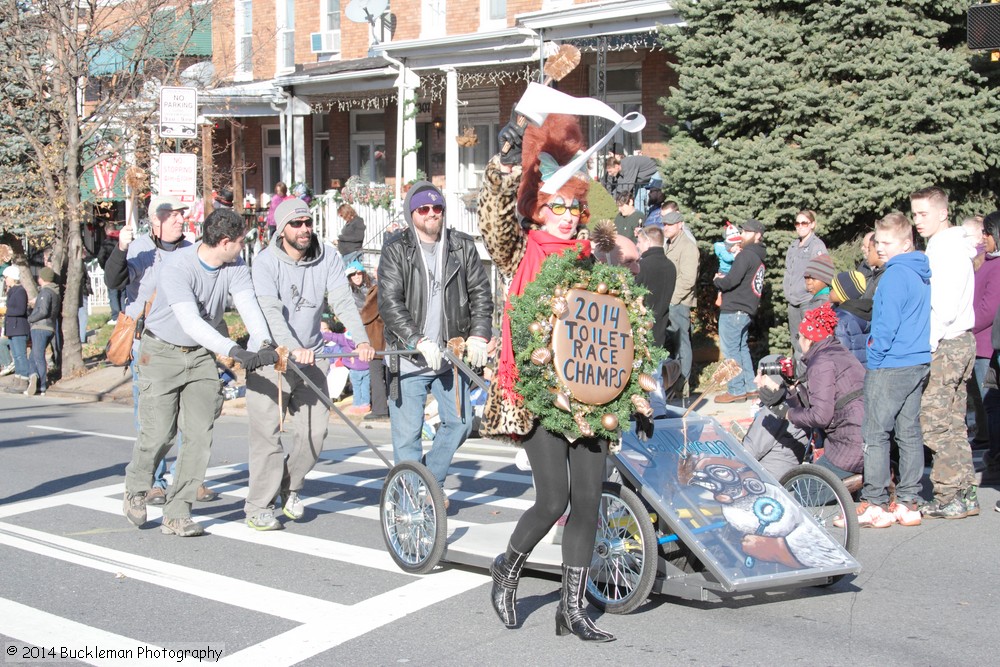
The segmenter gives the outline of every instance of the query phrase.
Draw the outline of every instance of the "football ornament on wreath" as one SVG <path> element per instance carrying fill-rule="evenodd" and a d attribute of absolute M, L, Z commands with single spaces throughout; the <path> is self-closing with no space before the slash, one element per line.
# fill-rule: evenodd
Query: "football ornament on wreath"
<path fill-rule="evenodd" d="M 597 436 L 617 441 L 619 425 L 628 423 L 633 412 L 646 412 L 649 403 L 645 395 L 655 370 L 668 353 L 653 344 L 651 317 L 641 302 L 647 289 L 636 285 L 630 271 L 624 267 L 595 263 L 591 258 L 579 259 L 575 252 L 547 257 L 539 273 L 521 296 L 512 298 L 511 328 L 519 376 L 516 389 L 525 399 L 525 407 L 538 417 L 546 429 L 574 437 Z"/>

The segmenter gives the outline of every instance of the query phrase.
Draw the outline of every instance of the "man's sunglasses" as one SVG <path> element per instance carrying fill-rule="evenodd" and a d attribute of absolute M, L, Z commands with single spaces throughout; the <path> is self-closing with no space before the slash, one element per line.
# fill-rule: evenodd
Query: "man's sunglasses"
<path fill-rule="evenodd" d="M 297 229 L 304 225 L 309 227 L 313 227 L 313 221 L 310 219 L 301 219 L 297 220 L 288 221 L 287 226 Z"/>
<path fill-rule="evenodd" d="M 545 205 L 556 215 L 563 215 L 568 209 L 572 216 L 580 216 L 582 208 L 580 204 L 573 204 L 568 207 L 566 205 L 559 203 Z"/>
<path fill-rule="evenodd" d="M 442 214 L 444 210 L 444 206 L 439 204 L 433 205 L 423 205 L 416 208 L 415 211 L 422 215 L 428 215 L 432 210 L 436 214 Z"/>

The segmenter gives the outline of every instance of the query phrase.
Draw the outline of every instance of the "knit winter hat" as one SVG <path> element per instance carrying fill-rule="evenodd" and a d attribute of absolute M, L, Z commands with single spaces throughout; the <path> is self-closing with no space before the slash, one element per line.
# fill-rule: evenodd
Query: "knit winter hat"
<path fill-rule="evenodd" d="M 866 278 L 860 271 L 845 271 L 838 274 L 833 280 L 831 284 L 831 290 L 838 298 L 841 303 L 862 297 L 866 290 Z"/>
<path fill-rule="evenodd" d="M 740 230 L 730 222 L 727 221 L 724 234 L 725 242 L 732 244 L 741 242 L 742 238 Z"/>
<path fill-rule="evenodd" d="M 820 281 L 827 285 L 831 285 L 835 272 L 834 264 L 831 257 L 826 254 L 821 254 L 810 260 L 805 269 L 804 273 L 804 277 L 810 277 Z"/>
<path fill-rule="evenodd" d="M 832 309 L 830 303 L 825 303 L 820 307 L 806 312 L 799 327 L 799 333 L 806 338 L 814 342 L 823 340 L 834 333 L 838 322 L 837 314 Z"/>
<path fill-rule="evenodd" d="M 355 273 L 364 273 L 364 267 L 360 261 L 355 260 L 347 265 L 346 270 L 346 275 L 350 276 Z"/>

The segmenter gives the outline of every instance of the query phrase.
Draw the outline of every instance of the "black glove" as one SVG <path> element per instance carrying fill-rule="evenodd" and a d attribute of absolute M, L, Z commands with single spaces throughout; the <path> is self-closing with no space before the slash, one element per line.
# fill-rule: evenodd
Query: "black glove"
<path fill-rule="evenodd" d="M 267 366 L 271 366 L 277 363 L 280 357 L 275 349 L 265 344 L 256 355 L 258 362 L 258 367 Z"/>
<path fill-rule="evenodd" d="M 512 110 L 510 120 L 500 131 L 498 137 L 501 152 L 500 163 L 507 165 L 521 165 L 521 149 L 524 131 L 528 123 L 527 119 L 516 112 Z"/>
<path fill-rule="evenodd" d="M 250 352 L 239 346 L 234 346 L 230 351 L 229 355 L 241 364 L 246 372 L 253 371 L 265 365 L 273 365 L 278 359 L 277 354 L 272 350 L 263 350 L 258 353 Z"/>
<path fill-rule="evenodd" d="M 654 432 L 654 424 L 652 419 L 643 415 L 640 413 L 635 413 L 634 417 L 636 426 L 636 434 L 639 440 L 644 442 L 650 440 Z"/>

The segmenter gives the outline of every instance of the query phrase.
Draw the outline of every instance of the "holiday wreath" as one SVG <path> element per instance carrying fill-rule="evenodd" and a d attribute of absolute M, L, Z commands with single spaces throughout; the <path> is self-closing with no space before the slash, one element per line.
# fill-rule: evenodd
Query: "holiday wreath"
<path fill-rule="evenodd" d="M 652 411 L 645 393 L 654 389 L 657 384 L 652 375 L 667 356 L 666 351 L 652 343 L 653 318 L 643 304 L 643 297 L 649 291 L 635 283 L 628 268 L 595 262 L 591 257 L 580 259 L 576 253 L 569 251 L 561 255 L 553 254 L 546 258 L 539 272 L 521 296 L 512 298 L 511 329 L 519 377 L 515 390 L 524 398 L 526 408 L 539 418 L 546 429 L 558 433 L 573 433 L 585 437 L 597 436 L 617 440 L 619 436 L 619 424 L 627 424 L 632 414 L 638 412 L 650 417 Z M 603 395 L 608 396 L 607 386 L 618 382 L 621 387 L 620 393 L 603 403 L 586 402 L 575 396 L 566 380 L 565 368 L 575 366 L 573 360 L 563 361 L 564 366 L 557 369 L 552 332 L 560 327 L 559 319 L 572 318 L 574 309 L 566 298 L 572 294 L 583 305 L 585 292 L 616 297 L 608 302 L 621 304 L 628 319 L 624 334 L 595 334 L 584 348 L 578 345 L 580 359 L 601 357 L 599 372 L 575 373 L 585 383 L 603 386 Z M 626 340 L 632 351 L 631 363 L 624 368 L 612 348 L 625 347 L 615 341 Z M 575 329 L 570 321 L 570 333 Z"/>

